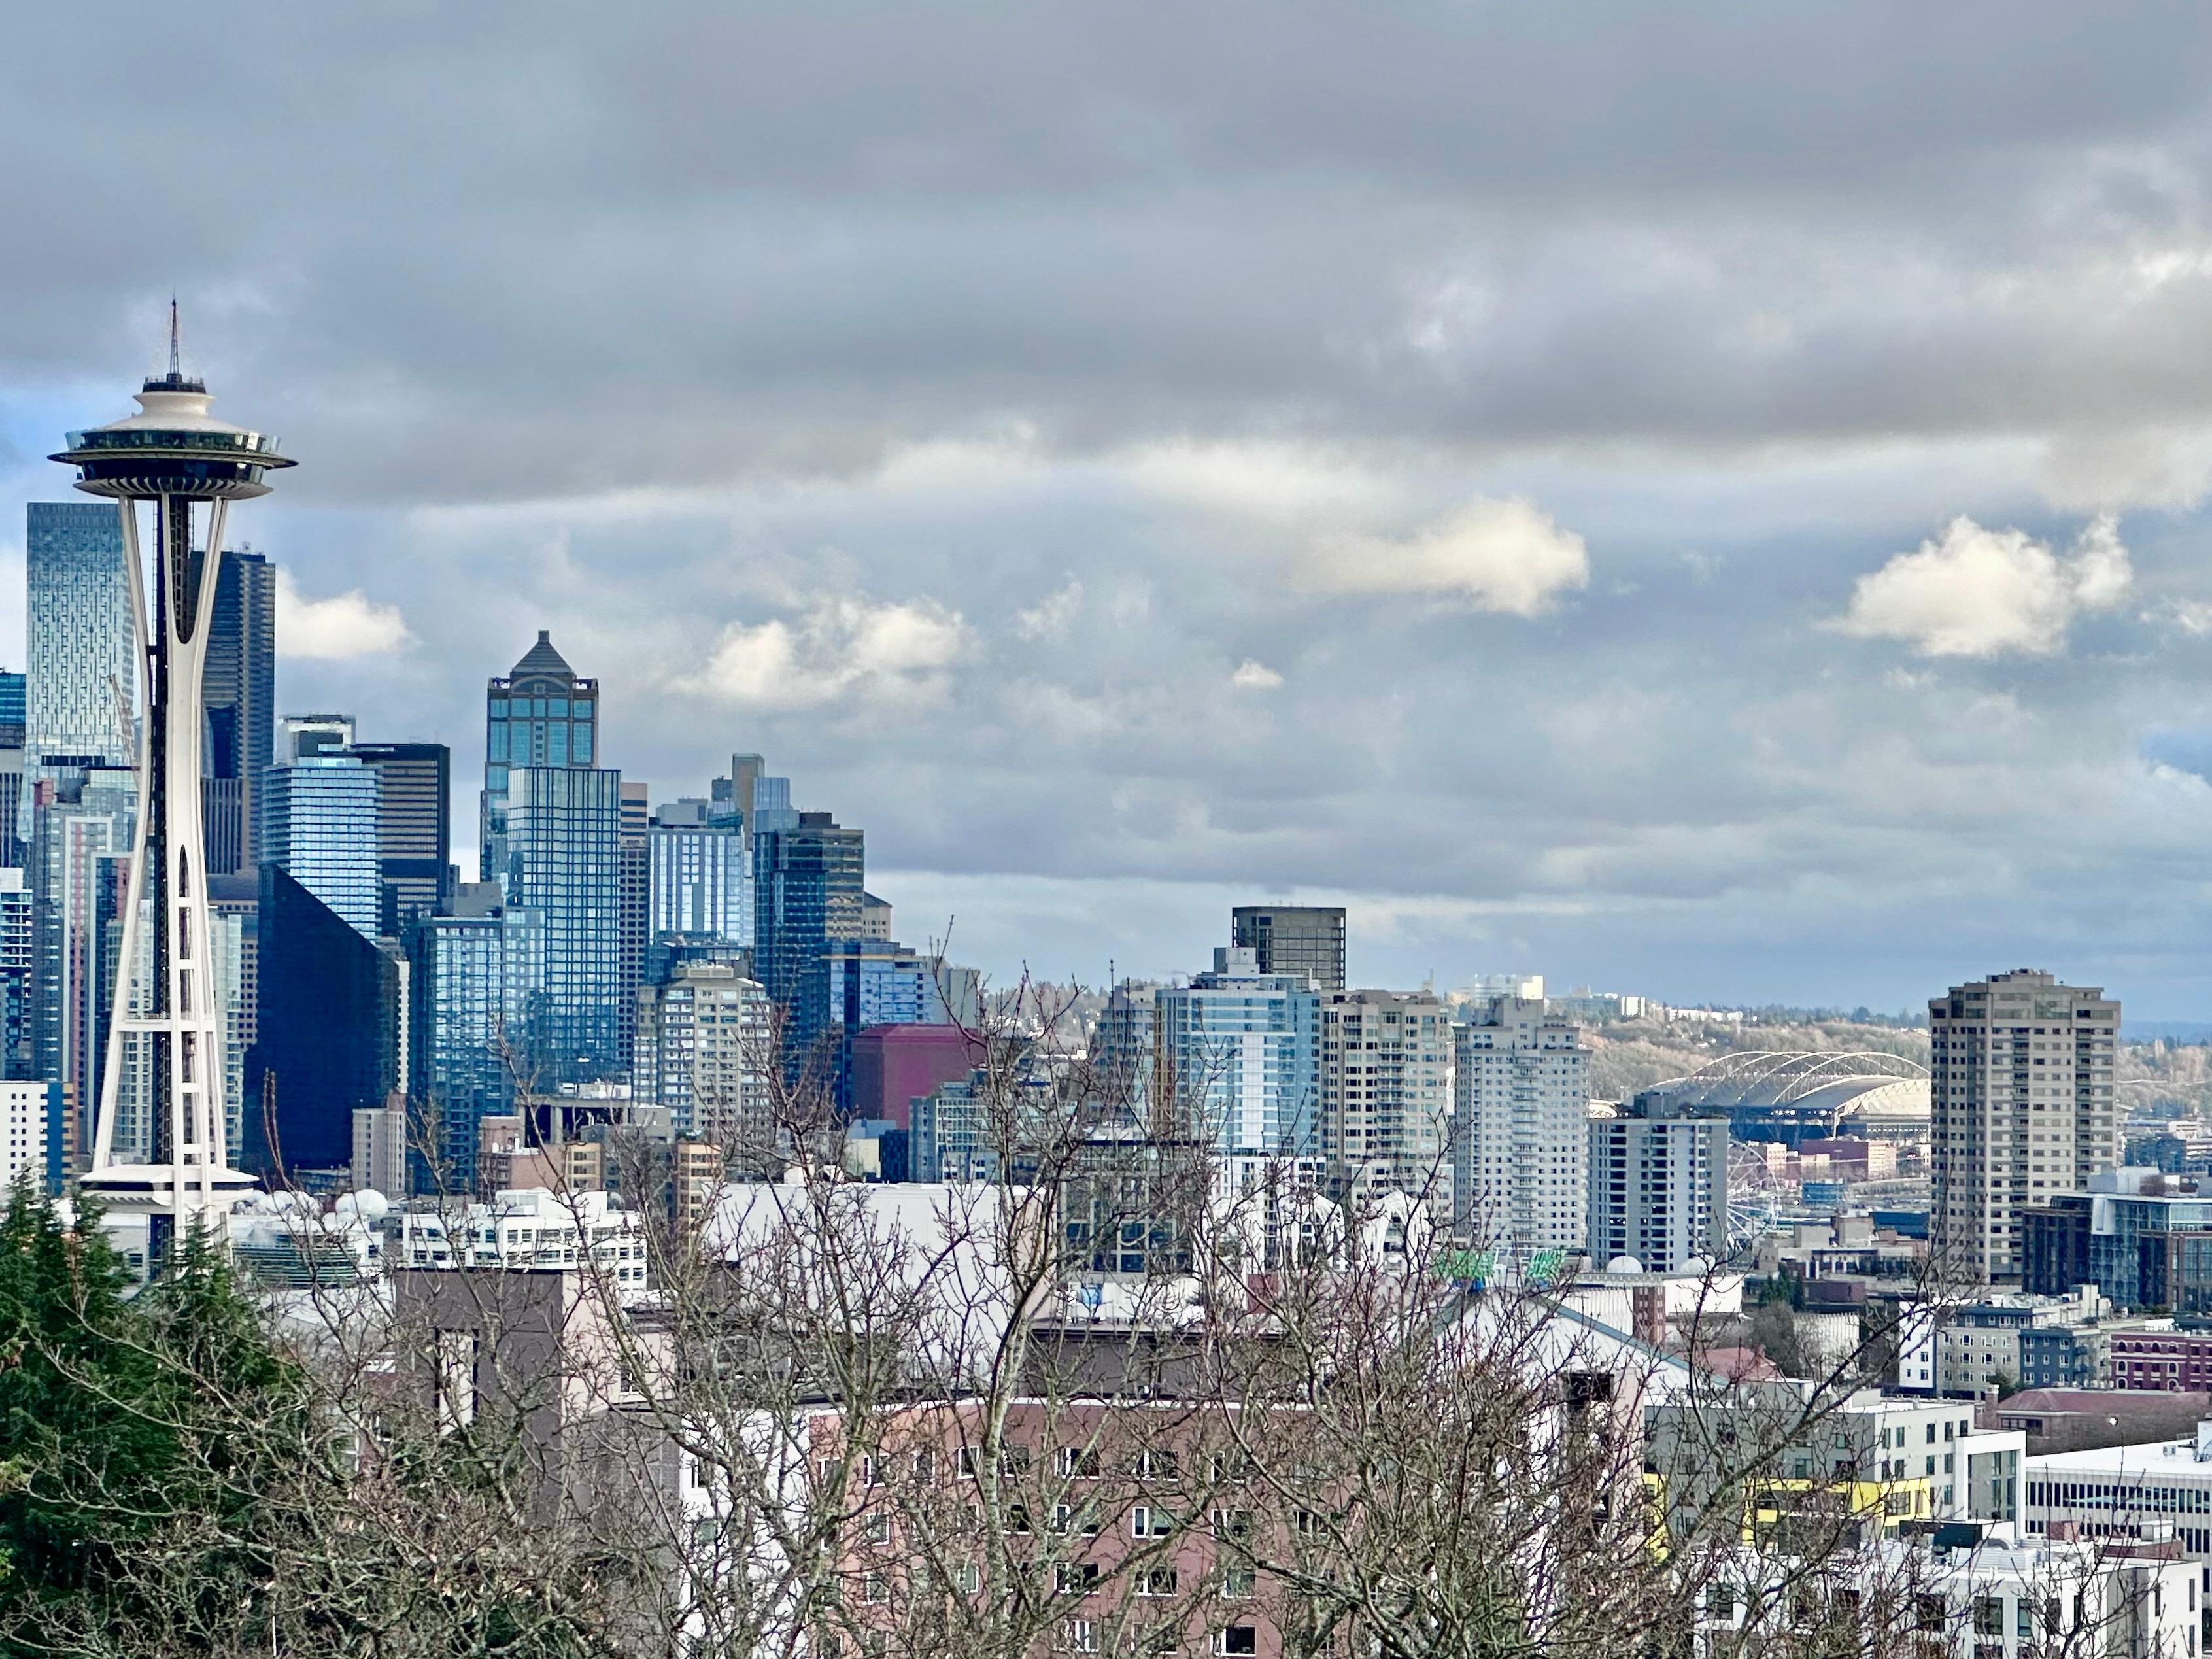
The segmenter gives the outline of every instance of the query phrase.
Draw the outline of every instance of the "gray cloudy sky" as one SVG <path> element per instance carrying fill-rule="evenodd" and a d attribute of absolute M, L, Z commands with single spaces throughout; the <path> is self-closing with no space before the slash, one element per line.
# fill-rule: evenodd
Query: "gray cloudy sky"
<path fill-rule="evenodd" d="M 217 33 L 193 9 L 124 3 L 12 15 L 0 73 L 0 641 L 20 638 L 21 501 L 58 497 L 58 433 L 122 412 L 173 287 L 219 410 L 282 433 L 301 464 L 240 526 L 289 573 L 280 701 L 455 745 L 457 845 L 472 849 L 482 688 L 544 628 L 606 690 L 611 759 L 673 797 L 751 748 L 869 836 L 871 879 L 917 941 L 954 922 L 954 951 L 996 974 L 1198 967 L 1237 897 L 1340 898 L 1352 907 L 1354 975 L 1372 983 L 1516 968 L 1677 999 L 1907 1003 L 1959 976 L 2032 963 L 2112 987 L 2142 1017 L 2212 1018 L 2212 587 L 2203 501 L 2212 477 L 2212 13 L 2199 6 L 1177 5 L 270 6 Z"/>

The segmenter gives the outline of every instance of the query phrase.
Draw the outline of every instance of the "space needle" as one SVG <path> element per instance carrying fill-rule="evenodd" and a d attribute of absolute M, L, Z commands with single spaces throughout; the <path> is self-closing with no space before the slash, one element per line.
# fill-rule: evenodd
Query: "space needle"
<path fill-rule="evenodd" d="M 224 1237 L 231 1204 L 257 1182 L 228 1165 L 224 1136 L 222 992 L 211 963 L 201 789 L 205 656 L 228 504 L 267 494 L 264 473 L 295 465 L 277 453 L 276 440 L 213 417 L 204 382 L 181 372 L 175 302 L 171 302 L 168 373 L 144 380 L 134 416 L 69 436 L 69 448 L 50 458 L 76 468 L 76 489 L 117 501 L 132 601 L 134 639 L 148 689 L 138 731 L 138 806 L 113 1013 L 106 1036 L 94 1152 L 80 1186 L 117 1213 L 147 1218 L 149 1272 L 180 1229 Z M 129 1048 L 151 1042 L 152 1125 L 143 1162 L 116 1160 L 115 1130 Z M 152 581 L 147 582 L 141 551 L 141 503 L 150 503 Z M 206 507 L 195 538 L 195 507 Z"/>

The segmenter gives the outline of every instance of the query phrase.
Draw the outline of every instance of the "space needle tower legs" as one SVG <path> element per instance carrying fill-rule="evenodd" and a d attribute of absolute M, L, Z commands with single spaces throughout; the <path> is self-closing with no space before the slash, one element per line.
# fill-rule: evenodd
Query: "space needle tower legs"
<path fill-rule="evenodd" d="M 137 646 L 147 689 L 137 740 L 138 815 L 122 928 L 115 1006 L 107 1030 L 93 1154 L 81 1187 L 113 1211 L 147 1218 L 149 1271 L 180 1231 L 222 1235 L 231 1205 L 256 1182 L 228 1165 L 225 1139 L 223 991 L 211 964 L 201 792 L 204 664 L 229 501 L 264 495 L 264 472 L 292 465 L 277 455 L 276 440 L 212 418 L 205 384 L 182 374 L 172 306 L 170 370 L 136 394 L 141 412 L 110 425 L 70 434 L 70 448 L 52 458 L 78 468 L 77 489 L 115 500 L 120 514 Z M 151 1072 L 151 1119 L 118 1158 L 116 1137 L 130 1068 L 143 1062 Z M 142 539 L 141 502 L 150 506 L 150 541 Z M 195 547 L 195 506 L 206 507 Z"/>

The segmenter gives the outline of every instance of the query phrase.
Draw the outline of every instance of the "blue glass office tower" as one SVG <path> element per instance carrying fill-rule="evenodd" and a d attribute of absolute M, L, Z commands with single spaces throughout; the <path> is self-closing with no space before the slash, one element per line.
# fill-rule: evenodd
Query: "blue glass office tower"
<path fill-rule="evenodd" d="M 511 767 L 505 816 L 507 863 L 505 892 L 508 906 L 532 913 L 542 933 L 544 1010 L 533 1058 L 535 1087 L 602 1078 L 623 1068 L 623 814 L 620 774 L 608 769 Z"/>
<path fill-rule="evenodd" d="M 856 939 L 860 934 L 865 860 L 862 830 L 840 827 L 828 812 L 805 811 L 789 828 L 763 829 L 755 835 L 755 947 L 757 974 L 782 1020 L 781 1043 L 787 1074 L 795 1079 L 808 1071 L 828 1089 L 836 1087 L 836 1055 L 818 1052 L 830 1034 L 832 1018 L 828 951 L 833 941 Z"/>
<path fill-rule="evenodd" d="M 537 641 L 507 675 L 488 680 L 485 782 L 480 800 L 483 879 L 505 881 L 509 862 L 506 837 L 513 771 L 522 768 L 594 769 L 599 763 L 598 681 L 577 676 L 551 643 L 548 631 L 540 629 Z"/>
<path fill-rule="evenodd" d="M 131 605 L 117 509 L 106 502 L 33 503 L 27 507 L 27 591 L 25 744 L 33 767 L 82 769 L 88 755 L 108 768 L 135 764 L 132 717 L 138 683 L 133 663 Z"/>
<path fill-rule="evenodd" d="M 380 884 L 378 835 L 378 773 L 354 755 L 327 752 L 301 755 L 265 770 L 261 785 L 261 842 L 264 861 L 285 872 L 368 940 L 380 932 Z"/>
<path fill-rule="evenodd" d="M 474 1189 L 477 1176 L 478 1127 L 483 1117 L 510 1111 L 519 1071 L 538 1044 L 538 1026 L 544 1012 L 542 942 L 534 917 L 526 912 L 481 900 L 497 890 L 487 885 L 463 890 L 455 905 L 469 914 L 417 917 L 407 925 L 410 991 L 410 1183 L 418 1193 L 466 1192 Z"/>

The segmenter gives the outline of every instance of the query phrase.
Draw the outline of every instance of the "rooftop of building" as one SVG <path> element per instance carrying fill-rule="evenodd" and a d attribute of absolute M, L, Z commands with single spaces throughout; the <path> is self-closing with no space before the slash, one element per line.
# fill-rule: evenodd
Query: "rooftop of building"
<path fill-rule="evenodd" d="M 2177 1409 L 2192 1400 L 2212 1413 L 2212 1395 L 2148 1389 L 2033 1389 L 2021 1391 L 1998 1402 L 1995 1409 L 2001 1414 L 2072 1413 L 2119 1415 L 2133 1411 Z"/>
<path fill-rule="evenodd" d="M 535 642 L 513 668 L 510 678 L 518 678 L 527 675 L 551 675 L 574 678 L 574 671 L 550 641 L 549 629 L 539 629 Z"/>

